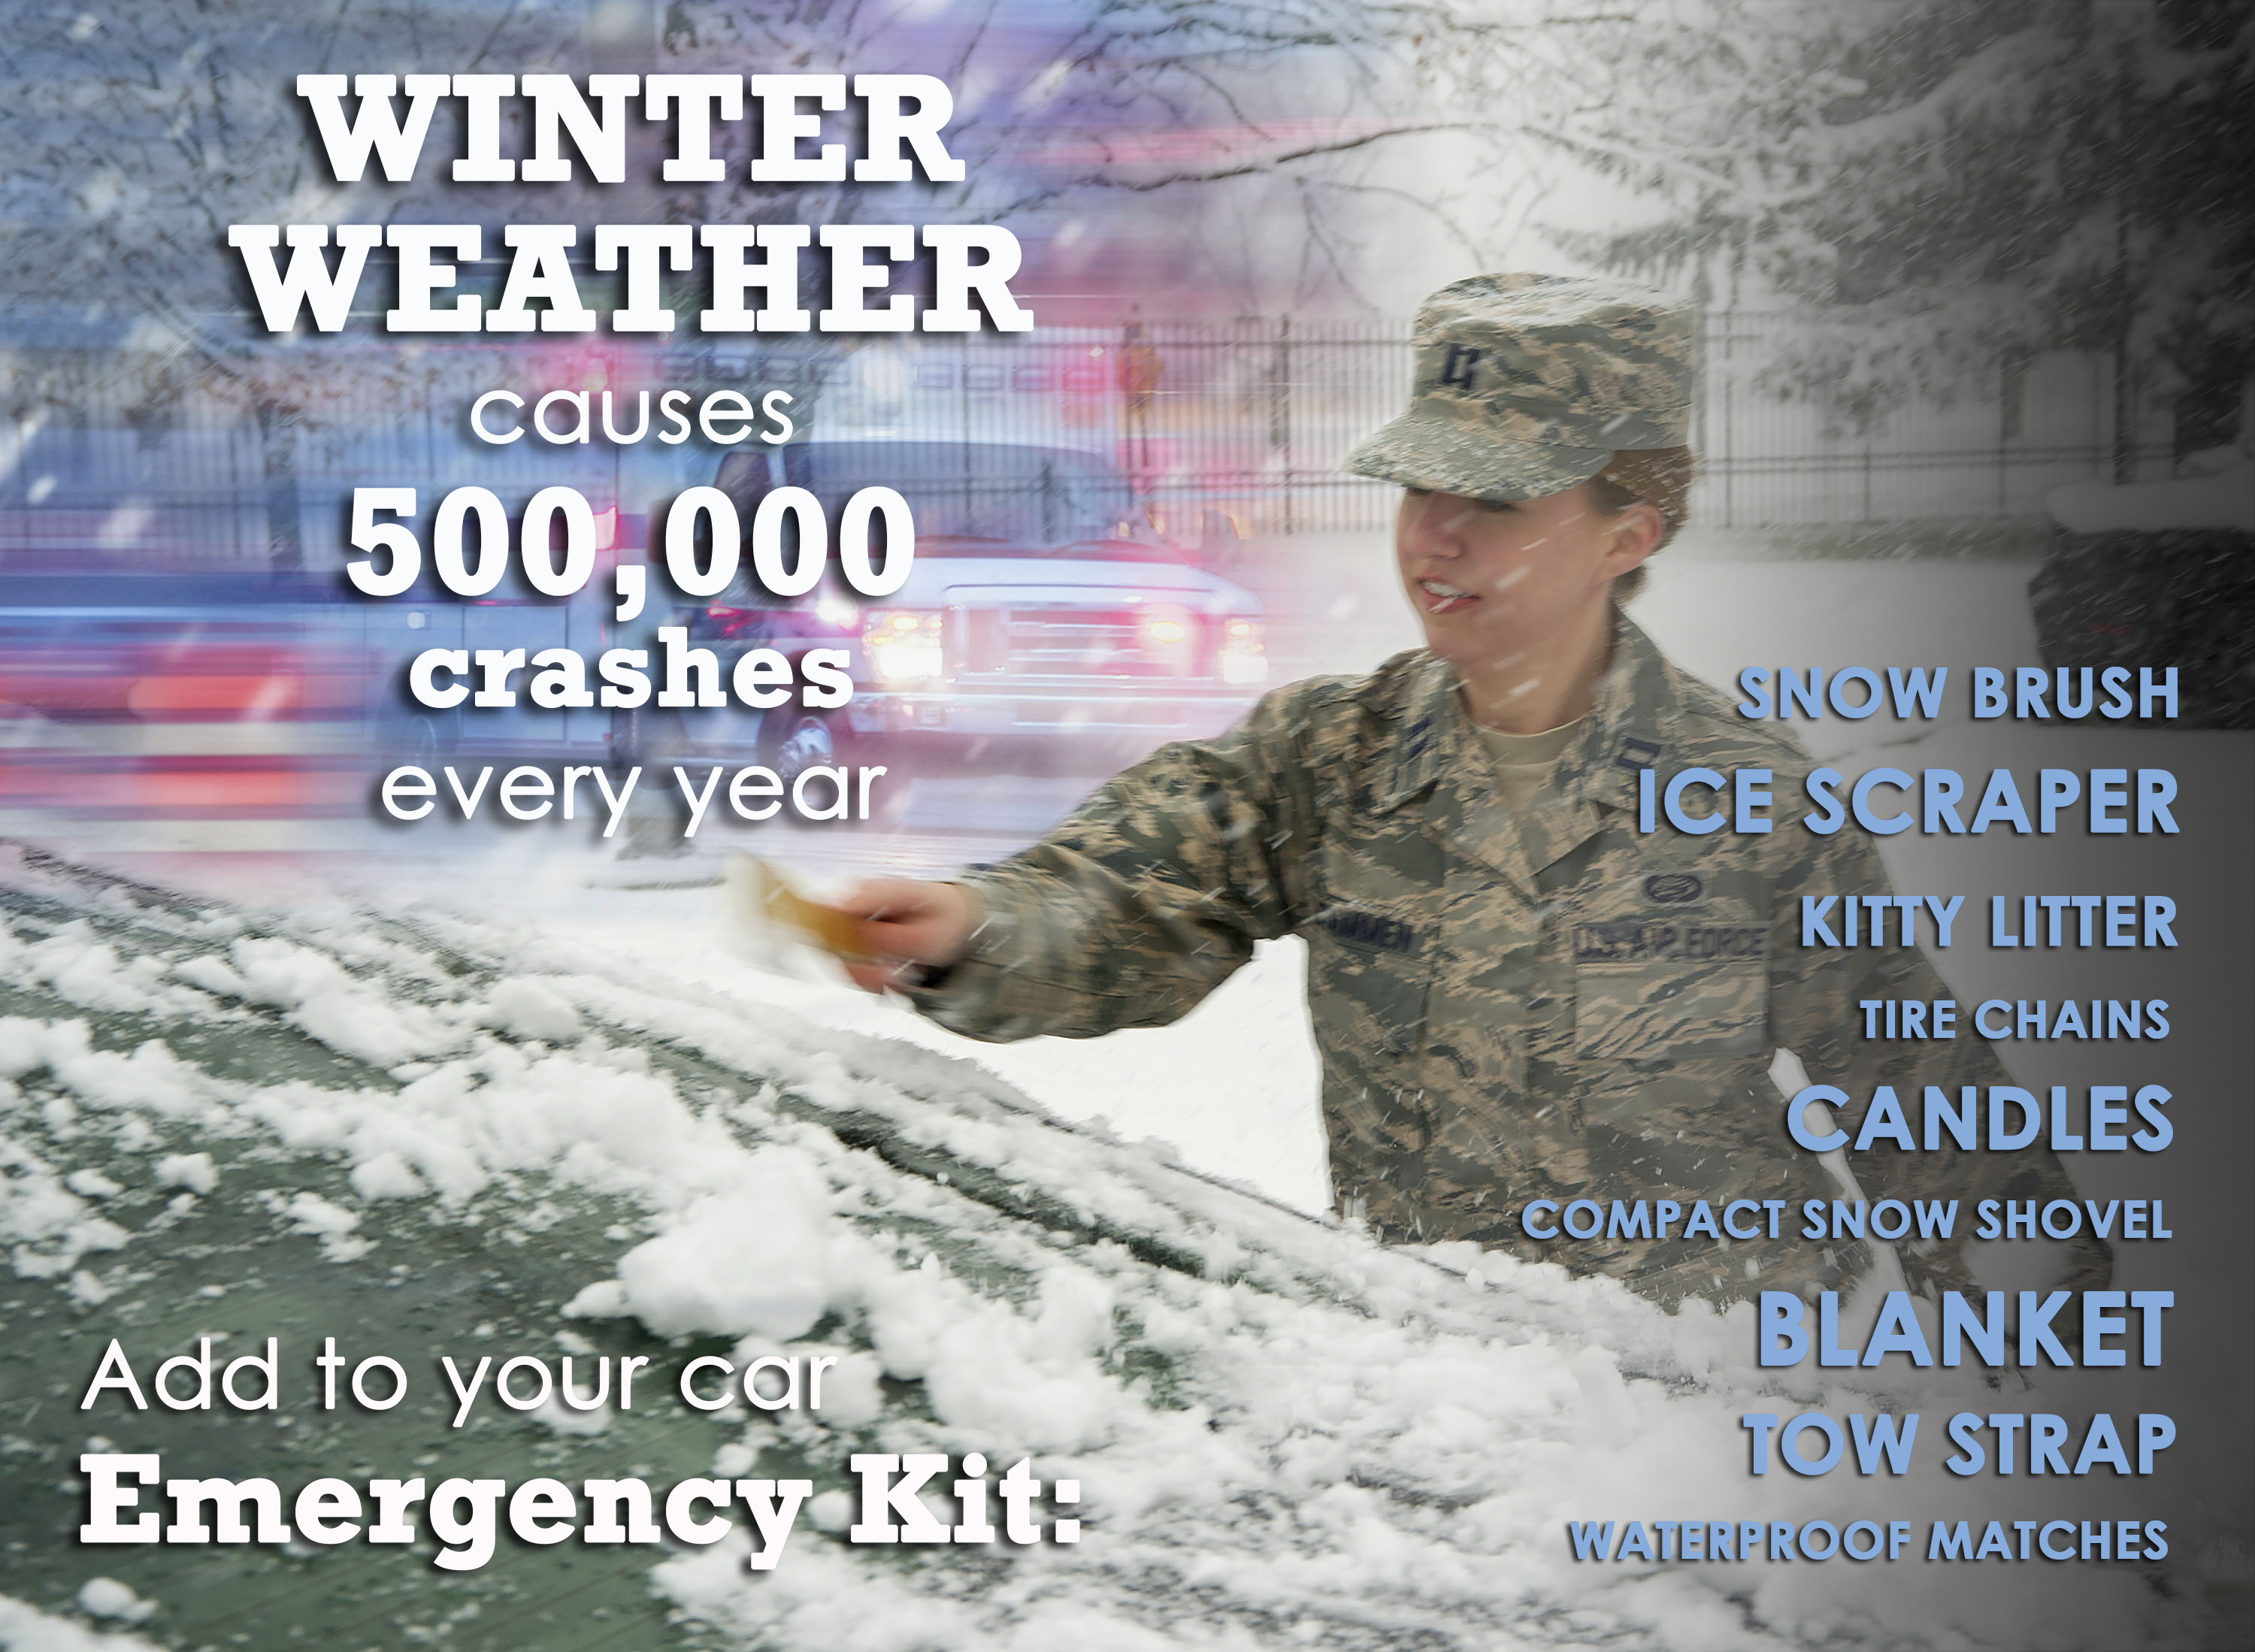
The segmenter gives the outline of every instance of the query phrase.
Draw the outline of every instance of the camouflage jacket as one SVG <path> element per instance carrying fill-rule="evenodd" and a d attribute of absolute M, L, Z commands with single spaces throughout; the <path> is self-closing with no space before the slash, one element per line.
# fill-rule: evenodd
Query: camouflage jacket
<path fill-rule="evenodd" d="M 926 1015 L 971 1037 L 1085 1037 L 1176 1020 L 1249 958 L 1256 939 L 1304 937 L 1334 1191 L 1342 1208 L 1395 1241 L 1467 1240 L 1620 1277 L 1661 1300 L 1833 1286 L 1869 1264 L 1865 1246 L 1800 1239 L 1800 1200 L 1842 1196 L 1819 1160 L 1791 1142 L 1769 1067 L 1781 1046 L 1851 1098 L 1839 1121 L 1854 1131 L 1878 1085 L 1893 1085 L 1915 1128 L 1922 1088 L 2006 1082 L 1989 1045 L 1963 1025 L 1954 1041 L 1865 1041 L 1858 1001 L 1949 995 L 1916 947 L 1802 948 L 1799 896 L 1886 893 L 1879 858 L 1862 833 L 1811 834 L 1788 805 L 1769 834 L 1637 833 L 1639 770 L 1771 768 L 1778 802 L 1796 798 L 1809 759 L 1787 735 L 1740 720 L 1715 692 L 1674 668 L 1625 617 L 1595 708 L 1523 819 L 1505 812 L 1448 665 L 1422 650 L 1398 656 L 1366 678 L 1311 679 L 1271 693 L 1227 736 L 1164 748 L 1105 785 L 1037 846 L 973 878 L 987 917 L 962 962 L 910 997 Z M 1866 1197 L 1961 1200 L 1953 1242 L 1903 1248 L 1914 1289 L 1964 1283 L 1957 1256 L 1980 1197 L 2072 1197 L 2049 1151 L 1956 1153 L 1879 1146 L 1851 1160 Z M 1776 1241 L 1637 1238 L 1537 1241 L 1521 1231 L 1519 1212 L 1535 1199 L 1659 1201 L 1789 1200 Z M 2082 1255 L 2078 1283 L 2104 1276 L 2104 1253 Z"/>

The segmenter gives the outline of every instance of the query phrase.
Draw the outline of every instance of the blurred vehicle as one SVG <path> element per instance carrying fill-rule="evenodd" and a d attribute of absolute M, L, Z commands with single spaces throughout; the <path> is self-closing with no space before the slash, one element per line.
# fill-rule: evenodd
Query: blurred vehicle
<path fill-rule="evenodd" d="M 513 576 L 483 597 L 464 598 L 445 589 L 428 571 L 406 593 L 380 601 L 344 594 L 374 669 L 366 700 L 367 737 L 375 749 L 399 761 L 426 765 L 460 756 L 608 762 L 618 717 L 601 708 L 542 709 L 523 691 L 530 671 L 513 677 L 517 691 L 514 706 L 432 709 L 416 703 L 405 688 L 408 666 L 425 650 L 522 651 L 528 661 L 549 649 L 569 649 L 592 661 L 615 643 L 630 640 L 615 633 L 611 565 L 606 560 L 585 588 L 569 598 L 542 597 Z"/>
<path fill-rule="evenodd" d="M 908 500 L 916 523 L 915 564 L 901 589 L 882 599 L 855 596 L 834 572 L 805 596 L 779 600 L 756 585 L 748 565 L 733 585 L 689 614 L 691 640 L 720 653 L 724 670 L 750 648 L 770 648 L 794 660 L 816 647 L 847 650 L 857 688 L 850 706 L 828 712 L 787 705 L 764 715 L 758 743 L 779 771 L 830 761 L 855 735 L 915 742 L 1069 735 L 1146 741 L 1214 735 L 1233 722 L 1268 680 L 1261 607 L 1252 593 L 1199 566 L 1183 547 L 1149 528 L 1125 475 L 1099 458 L 1071 450 L 1001 443 L 818 439 L 727 455 L 715 480 L 748 528 L 768 491 L 788 485 L 812 492 L 833 524 L 859 489 L 889 487 Z"/>
<path fill-rule="evenodd" d="M 144 446 L 107 429 L 42 428 L 14 444 L 0 495 L 0 831 L 126 850 L 256 850 L 327 847 L 326 823 L 365 815 L 375 776 L 391 763 L 482 757 L 606 762 L 612 732 L 610 713 L 516 708 L 433 712 L 415 705 L 405 689 L 408 664 L 424 648 L 576 650 L 594 654 L 608 644 L 616 543 L 643 533 L 639 518 L 622 515 L 619 464 L 609 453 L 543 446 L 493 458 L 412 431 L 330 432 L 277 496 L 253 491 L 222 462 L 224 444 L 188 431 Z M 566 483 L 590 502 L 597 577 L 573 598 L 544 598 L 525 587 L 516 569 L 486 595 L 466 599 L 442 589 L 430 570 L 403 595 L 370 600 L 345 581 L 352 489 L 357 484 L 416 487 L 419 538 L 450 486 L 489 485 L 513 524 L 539 487 Z"/>
<path fill-rule="evenodd" d="M 377 669 L 354 613 L 319 580 L 259 573 L 47 572 L 0 572 L 0 825 L 13 833 L 69 821 L 77 841 L 121 847 L 201 849 L 294 847 L 303 822 L 357 813 L 367 789 L 364 720 Z"/>
<path fill-rule="evenodd" d="M 2055 521 L 2052 552 L 2028 586 L 2041 659 L 2048 667 L 2178 667 L 2181 699 L 2174 727 L 2255 728 L 2255 469 L 2242 463 L 2203 476 L 2132 485 L 2081 484 L 2054 489 L 2047 500 Z"/>
<path fill-rule="evenodd" d="M 1022 443 L 838 437 L 781 445 L 478 443 L 438 419 L 356 424 L 339 417 L 299 433 L 287 470 L 269 475 L 242 429 L 42 426 L 13 442 L 0 469 L 0 829 L 125 849 L 327 847 L 326 822 L 366 817 L 376 777 L 395 763 L 664 764 L 703 756 L 762 762 L 793 782 L 809 768 L 848 763 L 855 740 L 884 742 L 889 763 L 985 742 L 995 752 L 1116 766 L 1125 749 L 1219 733 L 1236 720 L 1268 676 L 1260 600 L 1154 529 L 1144 503 L 1106 455 Z M 917 527 L 917 562 L 901 588 L 882 600 L 857 595 L 834 571 L 805 596 L 779 600 L 744 576 L 718 595 L 682 608 L 660 566 L 637 618 L 617 621 L 616 566 L 661 538 L 664 503 L 717 470 L 748 531 L 762 498 L 783 485 L 811 490 L 834 524 L 856 492 L 882 486 L 905 496 Z M 409 693 L 410 664 L 425 650 L 575 654 L 590 667 L 611 648 L 658 653 L 657 631 L 676 623 L 729 675 L 748 649 L 775 648 L 793 669 L 818 647 L 843 655 L 854 691 L 849 704 L 672 709 L 536 706 L 519 672 L 515 706 L 426 707 Z M 558 485 L 584 498 L 593 526 L 594 577 L 569 598 L 531 590 L 514 554 L 500 583 L 472 598 L 444 588 L 434 570 L 441 503 L 460 488 L 490 491 L 516 539 L 529 502 Z M 355 489 L 415 489 L 408 528 L 425 552 L 421 574 L 406 591 L 377 600 L 353 589 Z M 481 564 L 493 550 L 472 525 L 462 552 Z"/>

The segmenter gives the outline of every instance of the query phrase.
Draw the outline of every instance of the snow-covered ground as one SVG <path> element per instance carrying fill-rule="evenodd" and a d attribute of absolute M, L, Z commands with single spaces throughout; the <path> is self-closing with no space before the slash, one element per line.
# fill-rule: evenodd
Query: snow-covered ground
<path fill-rule="evenodd" d="M 1612 1283 L 1456 1251 L 1410 1256 L 1183 1173 L 1177 1163 L 1306 1211 L 1326 1202 L 1296 949 L 1275 946 L 1179 1026 L 1085 1043 L 972 1045 L 792 960 L 740 958 L 719 918 L 712 854 L 621 866 L 586 846 L 459 840 L 425 861 L 398 850 L 342 868 L 200 868 L 233 898 L 170 904 L 32 863 L 11 867 L 0 959 L 0 1227 L 14 1248 L 8 1338 L 46 1336 L 18 1316 L 53 1298 L 88 1337 L 133 1311 L 158 1257 L 244 1221 L 315 1280 L 420 1276 L 417 1235 L 484 1222 L 524 1243 L 587 1211 L 618 1216 L 512 1324 L 552 1341 L 613 1325 L 837 1354 L 839 1396 L 820 1417 L 726 1416 L 711 1433 L 714 1473 L 811 1464 L 819 1494 L 775 1571 L 747 1571 L 745 1536 L 650 1563 L 693 1644 L 1117 1648 L 1889 1645 L 2090 1648 L 2202 1644 L 2205 1586 L 2244 1566 L 2245 1425 L 2240 1325 L 2214 1304 L 2171 1323 L 2173 1367 L 2122 1391 L 2202 1422 L 2209 1460 L 2156 1488 L 2105 1477 L 2104 1494 L 1944 1474 L 1930 1448 L 1907 1477 L 1749 1478 L 1742 1412 L 1913 1410 L 2091 1409 L 2107 1392 L 2069 1371 L 2004 1399 L 1968 1372 L 1757 1372 L 1750 1310 L 1663 1315 Z M 2016 664 L 2035 657 L 2013 565 L 1686 563 L 1662 566 L 1639 615 L 1673 655 L 1719 680 L 1750 664 Z M 1573 1560 L 1567 1521 L 1907 1521 L 2024 1519 L 2055 1508 L 2092 1518 L 2166 1517 L 2209 1541 L 2161 1567 Z M 1021 1457 L 1083 1487 L 1080 1543 L 899 1553 L 842 1542 L 846 1456 L 854 1450 Z M 1900 889 L 2167 888 L 2165 850 L 2123 845 L 2097 883 L 2077 880 L 2089 845 L 1889 840 Z M 116 1550 L 22 1607 L 0 1601 L 0 1647 L 173 1644 L 164 1598 Z M 2169 761 L 2245 813 L 2244 738 L 2047 731 L 2046 762 Z M 2247 943 L 2174 967 L 2191 1016 L 2170 1060 L 2227 1072 L 2246 1030 L 2219 1030 Z M 1903 764 L 2032 765 L 1960 714 L 1925 731 L 1823 724 L 1810 743 L 1852 764 L 1878 740 L 1922 735 Z M 2204 1241 L 2244 1217 L 2194 1202 L 2175 1255 L 2125 1252 L 2125 1278 L 2194 1293 L 2186 1267 L 2244 1268 Z M 1963 993 L 2034 997 L 2060 966 L 1972 953 L 1945 965 Z M 2158 1173 L 2203 1194 L 2190 1153 L 2161 1166 L 2075 1165 L 2089 1192 L 2149 1197 Z M 2227 1166 L 2246 1115 L 2210 1098 L 2179 1128 Z M 54 1425 L 6 1422 L 46 1486 L 63 1474 Z M 854 847 L 808 834 L 796 857 L 816 880 L 854 870 Z M 2069 1082 L 2087 1051 L 2015 1052 L 2025 1082 Z M 95 1642 L 68 1616 L 147 1602 L 159 1609 Z M 544 1445 L 600 1473 L 603 1436 Z M 2244 868 L 2213 897 L 2244 919 Z M 945 840 L 889 852 L 893 865 L 943 854 Z"/>

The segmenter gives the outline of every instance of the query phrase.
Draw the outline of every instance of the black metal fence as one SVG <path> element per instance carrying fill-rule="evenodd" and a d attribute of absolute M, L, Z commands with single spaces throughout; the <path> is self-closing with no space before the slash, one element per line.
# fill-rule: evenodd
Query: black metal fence
<path fill-rule="evenodd" d="M 531 356 L 497 345 L 370 351 L 365 375 L 318 367 L 291 413 L 258 412 L 244 396 L 141 369 L 122 355 L 42 364 L 39 396 L 18 400 L 0 432 L 0 552 L 186 548 L 202 558 L 263 558 L 308 538 L 292 511 L 329 512 L 349 485 L 543 484 L 566 474 L 588 474 L 634 510 L 633 492 L 710 479 L 711 454 L 657 442 L 550 445 L 533 434 L 504 446 L 471 439 L 468 405 L 485 389 L 509 387 L 528 406 L 495 416 L 529 422 L 530 403 L 558 387 L 614 395 L 620 427 L 633 428 L 640 397 L 670 389 L 737 390 L 752 404 L 781 390 L 797 426 L 829 437 L 1022 442 L 1078 449 L 1119 464 L 1160 526 L 1196 538 L 1223 511 L 1243 535 L 1374 530 L 1389 517 L 1392 490 L 1338 469 L 1352 445 L 1407 404 L 1412 358 L 1406 323 L 1308 322 L 1285 317 L 962 336 L 913 335 L 844 348 L 834 341 L 783 336 L 713 344 L 690 335 L 655 351 L 617 341 Z M 1817 408 L 1770 394 L 1766 374 L 1794 337 L 1788 317 L 1738 311 L 1706 319 L 1704 390 L 1692 434 L 1703 464 L 1694 514 L 1712 528 L 2034 517 L 2048 487 L 2110 475 L 2111 386 L 2104 358 L 2055 355 L 2022 363 L 2016 376 L 1970 374 L 1975 390 L 1948 403 L 1913 398 L 1864 434 L 1831 428 Z"/>
<path fill-rule="evenodd" d="M 1209 508 L 1227 510 L 1245 532 L 1291 533 L 1376 528 L 1388 519 L 1393 490 L 1339 470 L 1352 445 L 1407 405 L 1413 359 L 1406 323 L 1307 323 L 1288 316 L 1221 323 L 1161 322 L 1128 329 L 1047 329 L 1014 338 L 988 335 L 868 347 L 832 366 L 816 421 L 824 432 L 1063 443 L 1108 453 L 1128 472 L 1163 520 Z M 1711 314 L 1705 324 L 1704 388 L 1691 433 L 1703 467 L 1693 505 L 1700 522 L 1719 527 L 2036 517 L 2050 487 L 2110 475 L 2113 457 L 2108 364 L 2103 358 L 2060 355 L 2021 363 L 2014 377 L 1972 373 L 1969 390 L 1947 402 L 1913 397 L 1866 432 L 1837 429 L 1817 406 L 1779 399 L 1767 373 L 1795 339 L 1789 317 L 1743 312 Z M 695 357 L 702 376 L 765 384 L 781 358 L 771 350 Z"/>

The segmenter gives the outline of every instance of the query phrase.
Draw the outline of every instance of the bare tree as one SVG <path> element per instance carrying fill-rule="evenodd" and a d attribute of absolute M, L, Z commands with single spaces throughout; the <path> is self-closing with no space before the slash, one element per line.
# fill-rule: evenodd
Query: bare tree
<path fill-rule="evenodd" d="M 1914 391 L 1946 397 L 2051 348 L 2111 355 L 2115 362 L 2117 478 L 2129 477 L 2136 429 L 2148 412 L 2174 407 L 2184 441 L 2228 436 L 2255 350 L 2255 213 L 2243 185 L 2255 157 L 2255 12 L 2228 0 L 2185 0 L 2126 7 L 2072 0 L 1671 0 L 1646 6 L 1642 26 L 1626 41 L 1647 92 L 1596 122 L 1552 135 L 1563 151 L 1650 195 L 1662 213 L 1633 231 L 1580 236 L 1577 250 L 1613 268 L 1684 277 L 1797 305 L 1822 325 L 1776 376 L 1774 389 L 1820 402 L 1849 425 L 1867 425 Z"/>
<path fill-rule="evenodd" d="M 1234 295 L 1240 308 L 1272 311 L 1330 302 L 1393 309 L 1405 292 L 1432 285 L 1428 269 L 1404 277 L 1405 233 L 1474 268 L 1491 267 L 1519 237 L 1563 169 L 1543 135 L 1605 109 L 1617 93 L 1619 13 L 1563 0 L 1408 0 L 1367 5 L 1347 0 L 1104 0 L 1044 6 L 998 0 L 917 16 L 890 0 L 677 0 L 667 11 L 661 45 L 669 64 L 918 70 L 938 74 L 957 90 L 950 147 L 967 165 L 963 185 L 922 186 L 933 214 L 1053 228 L 1077 220 L 1104 225 L 1099 257 L 1115 258 L 1141 235 L 1164 240 L 1167 278 Z M 739 166 L 727 181 L 676 200 L 681 218 L 869 215 L 900 210 L 883 192 L 783 196 L 747 183 Z"/>
<path fill-rule="evenodd" d="M 6 410 L 19 423 L 89 396 L 129 408 L 129 419 L 159 422 L 189 389 L 239 408 L 260 431 L 273 559 L 279 567 L 299 564 L 296 444 L 338 386 L 421 383 L 411 348 L 370 350 L 359 340 L 347 364 L 317 335 L 275 340 L 260 328 L 227 232 L 236 222 L 327 222 L 459 215 L 461 199 L 443 193 L 444 168 L 426 166 L 415 184 L 337 184 L 295 88 L 298 74 L 387 68 L 404 56 L 466 72 L 499 53 L 513 67 L 557 54 L 555 32 L 532 27 L 522 0 L 460 6 L 421 0 L 345 0 L 319 8 L 286 8 L 265 0 L 124 0 L 97 11 L 62 8 L 28 17 L 12 51 L 0 106 L 0 152 L 10 156 L 7 233 L 0 249 L 15 343 Z"/>

